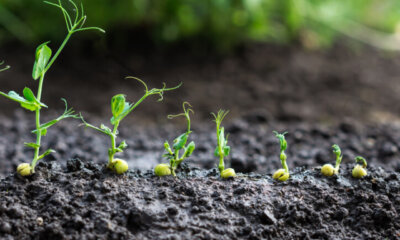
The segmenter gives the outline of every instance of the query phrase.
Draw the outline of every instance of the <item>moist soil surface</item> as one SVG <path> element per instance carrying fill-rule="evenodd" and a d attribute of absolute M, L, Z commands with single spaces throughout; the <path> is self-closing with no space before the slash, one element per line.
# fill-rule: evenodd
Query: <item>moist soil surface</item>
<path fill-rule="evenodd" d="M 400 239 L 400 156 L 399 95 L 400 57 L 393 55 L 386 56 L 369 49 L 359 52 L 337 47 L 325 53 L 265 45 L 251 45 L 230 56 L 220 57 L 205 56 L 194 59 L 186 51 L 156 53 L 144 51 L 133 54 L 108 53 L 99 56 L 91 54 L 76 61 L 71 57 L 79 53 L 66 54 L 48 75 L 45 85 L 43 100 L 52 110 L 43 112 L 43 121 L 50 120 L 62 111 L 60 97 L 65 97 L 77 111 L 82 111 L 86 120 L 94 124 L 109 123 L 109 99 L 116 93 L 125 93 L 131 101 L 139 98 L 144 91 L 138 83 L 122 79 L 127 75 L 142 77 L 152 87 L 159 87 L 164 80 L 169 87 L 182 81 L 185 85 L 175 92 L 167 93 L 163 102 L 155 104 L 149 99 L 121 124 L 118 141 L 126 140 L 129 147 L 119 157 L 128 161 L 130 168 L 128 173 L 118 176 L 105 169 L 109 139 L 90 129 L 84 129 L 78 120 L 64 121 L 49 130 L 42 143 L 43 149 L 51 148 L 57 151 L 38 164 L 36 175 L 25 179 L 13 174 L 17 165 L 32 158 L 32 150 L 24 148 L 23 143 L 34 141 L 34 136 L 29 132 L 34 128 L 33 115 L 29 112 L 12 110 L 16 105 L 3 99 L 0 120 L 0 238 L 11 239 L 314 239 Z M 188 100 L 197 112 L 193 117 L 191 140 L 195 141 L 196 149 L 179 171 L 178 177 L 155 177 L 151 170 L 157 163 L 166 162 L 162 158 L 164 140 L 171 141 L 186 130 L 185 119 L 167 120 L 165 115 L 181 112 L 181 102 Z M 214 125 L 208 113 L 221 108 L 232 110 L 224 123 L 232 152 L 225 162 L 239 173 L 236 179 L 221 180 L 216 169 L 217 160 L 213 155 L 216 139 Z M 22 89 L 30 76 L 32 59 L 19 50 L 4 49 L 6 61 L 14 68 L 2 73 L 2 91 Z M 278 140 L 272 134 L 272 130 L 287 131 L 288 148 L 287 153 L 291 178 L 283 183 L 272 180 L 270 175 L 280 167 Z M 338 143 L 344 155 L 340 175 L 328 178 L 320 175 L 320 166 L 326 163 L 334 164 L 335 158 L 330 147 Z M 351 172 L 357 154 L 368 160 L 368 175 L 362 179 L 352 179 Z"/>
<path fill-rule="evenodd" d="M 329 127 L 299 123 L 286 126 L 288 146 L 287 154 L 291 177 L 287 182 L 281 183 L 270 178 L 273 171 L 280 168 L 278 140 L 271 134 L 272 129 L 283 130 L 283 126 L 265 122 L 265 118 L 258 114 L 237 119 L 226 125 L 233 153 L 226 163 L 240 172 L 235 179 L 221 180 L 216 168 L 217 160 L 213 155 L 215 134 L 210 125 L 196 128 L 190 138 L 196 142 L 196 150 L 180 169 L 177 178 L 170 176 L 159 178 L 150 169 L 161 161 L 163 139 L 172 139 L 185 130 L 172 125 L 156 128 L 131 131 L 127 128 L 121 128 L 121 139 L 126 137 L 129 148 L 122 156 L 129 161 L 131 170 L 123 175 L 116 175 L 105 168 L 106 154 L 109 139 L 94 133 L 89 129 L 76 130 L 77 126 L 71 123 L 63 124 L 49 132 L 43 147 L 52 147 L 58 151 L 39 163 L 36 174 L 28 179 L 15 174 L 10 174 L 18 163 L 32 155 L 13 144 L 20 143 L 21 120 L 5 121 L 0 124 L 0 130 L 10 132 L 1 138 L 8 161 L 2 161 L 3 178 L 0 182 L 0 238 L 6 239 L 265 239 L 400 239 L 400 182 L 399 149 L 400 127 L 381 125 L 362 126 L 348 122 Z M 344 156 L 339 176 L 325 177 L 320 174 L 320 166 L 325 163 L 334 163 L 334 156 L 330 149 L 333 143 L 339 144 L 343 150 Z M 354 156 L 362 154 L 368 161 L 368 175 L 362 179 L 351 178 Z M 132 133 L 127 137 L 123 132 Z M 16 117 L 25 115 L 20 112 Z"/>

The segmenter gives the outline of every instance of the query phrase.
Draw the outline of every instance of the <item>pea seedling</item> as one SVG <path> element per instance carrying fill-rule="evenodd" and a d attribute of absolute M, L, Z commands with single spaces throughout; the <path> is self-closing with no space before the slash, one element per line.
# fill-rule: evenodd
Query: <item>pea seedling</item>
<path fill-rule="evenodd" d="M 339 170 L 342 159 L 341 151 L 340 147 L 336 144 L 335 144 L 331 147 L 333 148 L 333 152 L 336 156 L 336 163 L 334 168 L 331 164 L 325 164 L 321 169 L 321 173 L 326 176 L 332 176 L 335 174 L 336 176 L 339 172 Z"/>
<path fill-rule="evenodd" d="M 162 156 L 165 157 L 169 160 L 169 164 L 159 164 L 155 167 L 154 171 L 157 176 L 161 176 L 170 175 L 176 176 L 176 170 L 180 163 L 184 161 L 184 159 L 190 156 L 193 152 L 195 148 L 195 144 L 192 140 L 186 147 L 187 140 L 191 132 L 191 126 L 190 113 L 195 113 L 191 108 L 192 106 L 187 102 L 183 102 L 183 111 L 185 112 L 175 115 L 168 115 L 168 119 L 172 119 L 176 117 L 183 116 L 187 119 L 187 131 L 176 138 L 173 142 L 172 150 L 167 140 L 164 144 L 164 148 L 168 152 Z M 183 153 L 180 157 L 180 151 L 183 150 Z"/>
<path fill-rule="evenodd" d="M 58 3 L 54 3 L 45 1 L 48 5 L 54 6 L 60 9 L 64 17 L 68 33 L 64 40 L 54 55 L 52 57 L 52 50 L 48 47 L 49 41 L 37 46 L 32 76 L 35 81 L 39 79 L 37 95 L 35 96 L 32 90 L 27 87 L 23 88 L 23 96 L 21 96 L 12 90 L 7 94 L 1 91 L 0 94 L 9 99 L 17 102 L 24 108 L 31 111 L 34 111 L 36 115 L 36 130 L 32 131 L 32 133 L 36 134 L 36 143 L 25 143 L 25 146 L 30 147 L 34 149 L 34 156 L 31 164 L 23 163 L 18 166 L 17 171 L 21 176 L 29 176 L 35 172 L 35 167 L 38 161 L 54 151 L 55 150 L 49 149 L 40 155 L 41 137 L 46 135 L 48 128 L 65 118 L 79 118 L 74 113 L 73 109 L 68 109 L 67 103 L 65 99 L 61 99 L 65 102 L 65 111 L 60 117 L 43 124 L 40 123 L 40 112 L 42 108 L 48 108 L 45 104 L 41 102 L 42 92 L 44 77 L 59 55 L 72 35 L 73 34 L 80 31 L 92 30 L 105 31 L 97 27 L 84 27 L 86 18 L 82 4 L 80 10 L 77 5 L 71 0 L 68 1 L 74 9 L 76 15 L 72 16 L 61 4 L 61 0 L 58 0 Z"/>
<path fill-rule="evenodd" d="M 216 126 L 217 146 L 214 152 L 214 156 L 219 157 L 219 163 L 218 168 L 220 172 L 221 177 L 224 178 L 235 177 L 236 175 L 235 171 L 233 168 L 229 168 L 225 169 L 224 158 L 225 157 L 227 157 L 230 153 L 230 146 L 227 145 L 228 141 L 228 139 L 227 141 L 228 135 L 225 140 L 225 138 L 224 127 L 221 127 L 221 125 L 222 121 L 229 112 L 230 111 L 219 110 L 217 114 L 213 113 L 211 113 L 213 116 L 215 120 Z"/>
<path fill-rule="evenodd" d="M 356 163 L 362 163 L 362 165 L 356 164 L 352 171 L 352 176 L 355 178 L 361 178 L 367 175 L 367 171 L 366 169 L 367 165 L 367 161 L 362 157 L 361 156 L 357 156 L 355 159 Z"/>
<path fill-rule="evenodd" d="M 98 127 L 92 125 L 86 122 L 81 114 L 81 119 L 85 126 L 96 130 L 109 136 L 111 140 L 111 148 L 109 148 L 108 153 L 109 159 L 107 167 L 114 171 L 118 174 L 122 174 L 128 170 L 128 165 L 126 161 L 121 159 L 114 158 L 116 153 L 122 153 L 124 149 L 128 147 L 126 141 L 122 141 L 117 147 L 116 143 L 116 139 L 118 134 L 118 128 L 122 120 L 131 112 L 143 101 L 149 96 L 154 95 L 159 95 L 158 101 L 163 101 L 163 92 L 174 90 L 180 87 L 181 84 L 171 88 L 166 88 L 165 83 L 162 89 L 153 88 L 149 90 L 145 82 L 137 78 L 133 77 L 126 77 L 129 78 L 134 79 L 142 83 L 145 88 L 145 94 L 135 103 L 131 103 L 127 102 L 124 94 L 118 94 L 114 96 L 111 100 L 111 111 L 113 116 L 111 117 L 110 121 L 113 126 L 113 130 L 103 124 Z"/>
<path fill-rule="evenodd" d="M 288 167 L 286 163 L 287 156 L 286 155 L 284 151 L 287 149 L 287 143 L 284 135 L 288 133 L 286 132 L 280 134 L 276 131 L 273 131 L 273 132 L 280 142 L 280 158 L 283 169 L 278 169 L 273 175 L 273 179 L 275 179 L 281 181 L 286 181 L 290 176 Z"/>

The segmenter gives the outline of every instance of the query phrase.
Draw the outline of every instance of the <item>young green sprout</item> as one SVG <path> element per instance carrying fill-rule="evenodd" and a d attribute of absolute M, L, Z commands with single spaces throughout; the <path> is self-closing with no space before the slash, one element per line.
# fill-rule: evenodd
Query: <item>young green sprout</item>
<path fill-rule="evenodd" d="M 357 156 L 355 159 L 356 163 L 362 163 L 362 165 L 356 164 L 352 171 L 352 176 L 355 178 L 361 178 L 367 175 L 367 171 L 366 169 L 367 165 L 367 161 L 362 157 L 361 156 Z"/>
<path fill-rule="evenodd" d="M 164 148 L 168 152 L 162 156 L 166 157 L 169 161 L 169 164 L 164 164 L 166 163 L 159 164 L 155 167 L 154 171 L 157 176 L 162 176 L 171 175 L 176 176 L 176 170 L 180 163 L 184 161 L 184 159 L 190 156 L 193 152 L 195 148 L 195 144 L 192 140 L 186 147 L 187 140 L 191 132 L 190 128 L 191 126 L 190 113 L 195 113 L 191 108 L 192 106 L 187 102 L 183 102 L 183 111 L 185 112 L 175 115 L 168 115 L 169 120 L 179 116 L 184 116 L 187 121 L 187 131 L 176 138 L 173 142 L 172 150 L 167 140 L 164 144 Z M 180 155 L 181 150 L 183 150 L 183 154 Z"/>
<path fill-rule="evenodd" d="M 339 172 L 339 170 L 342 159 L 341 151 L 340 147 L 336 144 L 335 144 L 331 147 L 333 148 L 333 152 L 336 156 L 336 163 L 334 168 L 331 164 L 325 164 L 321 169 L 321 173 L 326 176 L 332 176 L 335 174 L 336 176 Z"/>
<path fill-rule="evenodd" d="M 286 163 L 287 156 L 286 155 L 284 151 L 287 149 L 287 143 L 284 135 L 288 133 L 286 132 L 280 134 L 276 131 L 273 131 L 273 132 L 280 142 L 280 158 L 283 169 L 278 169 L 273 175 L 273 179 L 275 179 L 281 181 L 286 181 L 289 177 L 290 176 L 288 167 Z"/>
<path fill-rule="evenodd" d="M 148 97 L 152 95 L 159 95 L 158 101 L 162 101 L 164 92 L 174 90 L 180 87 L 181 84 L 171 88 L 166 88 L 165 83 L 162 89 L 153 88 L 149 90 L 146 84 L 141 80 L 137 78 L 133 77 L 126 77 L 139 81 L 145 88 L 145 94 L 135 103 L 131 103 L 127 102 L 124 94 L 118 94 L 114 96 L 111 100 L 111 111 L 113 116 L 111 117 L 110 121 L 113 126 L 113 130 L 103 124 L 100 125 L 100 127 L 93 126 L 85 121 L 82 115 L 80 116 L 82 121 L 85 126 L 96 130 L 110 137 L 111 141 L 111 146 L 108 151 L 108 155 L 109 159 L 106 167 L 112 170 L 118 174 L 122 174 L 128 170 L 128 165 L 126 161 L 121 159 L 114 158 L 115 154 L 122 153 L 124 149 L 128 147 L 125 141 L 121 141 L 117 148 L 116 140 L 118 133 L 118 128 L 122 120 L 137 107 L 143 101 Z"/>
<path fill-rule="evenodd" d="M 224 158 L 225 157 L 227 157 L 230 153 L 230 146 L 227 145 L 228 141 L 228 139 L 227 141 L 228 135 L 225 140 L 225 138 L 224 127 L 221 127 L 221 125 L 222 121 L 229 112 L 230 111 L 219 110 L 217 114 L 211 113 L 215 119 L 216 125 L 217 146 L 214 152 L 214 156 L 219 157 L 219 163 L 218 168 L 220 172 L 221 177 L 224 178 L 235 177 L 236 175 L 235 170 L 231 168 L 229 168 L 225 169 Z"/>
<path fill-rule="evenodd" d="M 64 48 L 71 36 L 76 32 L 88 30 L 97 30 L 101 32 L 105 31 L 96 27 L 84 27 L 86 18 L 82 4 L 80 10 L 77 5 L 71 0 L 68 1 L 74 9 L 74 15 L 71 15 L 64 7 L 61 3 L 61 0 L 56 3 L 44 1 L 49 5 L 54 6 L 60 9 L 64 17 L 68 33 L 64 40 L 53 56 L 52 51 L 48 45 L 50 42 L 45 42 L 37 47 L 35 56 L 35 60 L 33 68 L 32 76 L 34 80 L 39 80 L 36 96 L 30 88 L 26 87 L 23 90 L 23 97 L 13 91 L 8 92 L 8 94 L 0 92 L 1 95 L 20 104 L 22 108 L 35 112 L 36 118 L 36 130 L 32 131 L 32 133 L 36 134 L 36 142 L 32 143 L 25 143 L 25 146 L 30 147 L 34 149 L 34 156 L 31 164 L 23 163 L 18 166 L 17 171 L 20 175 L 25 176 L 32 175 L 35 171 L 35 167 L 38 161 L 54 151 L 51 149 L 46 150 L 44 153 L 40 154 L 41 142 L 41 137 L 46 135 L 48 128 L 52 126 L 61 120 L 67 118 L 79 118 L 74 113 L 73 109 L 68 109 L 67 103 L 65 99 L 61 99 L 65 102 L 65 112 L 59 117 L 41 125 L 40 116 L 40 112 L 42 108 L 47 108 L 47 106 L 41 101 L 44 78 L 46 74 Z"/>

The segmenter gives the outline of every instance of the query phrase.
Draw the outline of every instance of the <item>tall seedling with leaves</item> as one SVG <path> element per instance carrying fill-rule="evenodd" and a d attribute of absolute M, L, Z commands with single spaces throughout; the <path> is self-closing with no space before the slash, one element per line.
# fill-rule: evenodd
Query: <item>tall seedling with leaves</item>
<path fill-rule="evenodd" d="M 26 87 L 23 90 L 23 97 L 14 91 L 11 91 L 7 94 L 1 91 L 0 94 L 20 104 L 22 108 L 35 112 L 36 118 L 36 130 L 32 131 L 36 136 L 36 142 L 32 143 L 25 143 L 26 146 L 34 149 L 34 156 L 31 164 L 25 163 L 19 165 L 17 170 L 21 175 L 26 176 L 33 174 L 35 171 L 35 167 L 38 161 L 54 151 L 51 148 L 40 154 L 41 142 L 41 137 L 46 135 L 48 128 L 52 126 L 61 120 L 67 118 L 77 118 L 78 116 L 74 114 L 73 109 L 68 109 L 66 100 L 62 99 L 65 103 L 65 112 L 59 117 L 41 125 L 40 116 L 40 112 L 42 108 L 48 108 L 41 100 L 44 80 L 46 74 L 61 52 L 72 35 L 77 32 L 89 30 L 97 30 L 101 32 L 105 31 L 96 27 L 84 27 L 86 19 L 82 4 L 80 8 L 71 0 L 69 0 L 70 5 L 72 6 L 75 13 L 73 16 L 65 9 L 60 0 L 57 1 L 59 2 L 55 3 L 44 1 L 49 5 L 54 6 L 60 9 L 64 17 L 68 32 L 66 37 L 53 56 L 52 51 L 48 45 L 50 42 L 45 42 L 37 47 L 35 56 L 35 60 L 33 68 L 32 76 L 35 81 L 39 80 L 38 84 L 37 93 L 35 94 L 30 88 Z"/>
<path fill-rule="evenodd" d="M 229 168 L 225 169 L 224 157 L 227 157 L 230 153 L 231 148 L 227 145 L 228 143 L 228 135 L 225 139 L 225 134 L 224 127 L 221 127 L 221 125 L 222 121 L 229 112 L 230 111 L 219 110 L 217 114 L 213 113 L 210 113 L 213 115 L 215 123 L 216 123 L 216 128 L 217 146 L 214 152 L 214 156 L 219 157 L 219 163 L 218 168 L 220 172 L 221 177 L 224 178 L 235 177 L 236 175 L 235 171 L 233 168 Z"/>
<path fill-rule="evenodd" d="M 118 94 L 114 96 L 111 100 L 111 108 L 112 116 L 110 120 L 113 130 L 102 123 L 99 128 L 86 122 L 82 116 L 80 116 L 85 126 L 96 130 L 110 137 L 111 141 L 111 146 L 108 151 L 108 156 L 109 158 L 107 166 L 110 169 L 114 171 L 118 174 L 122 174 L 128 170 L 128 165 L 125 160 L 119 159 L 114 158 L 115 154 L 122 153 L 124 149 L 128 146 L 124 140 L 117 147 L 116 140 L 118 133 L 118 128 L 122 120 L 131 112 L 144 100 L 149 96 L 154 95 L 160 95 L 158 101 L 163 101 L 163 92 L 174 90 L 182 86 L 180 84 L 172 88 L 166 88 L 165 83 L 162 89 L 152 88 L 154 89 L 149 90 L 146 84 L 141 80 L 137 78 L 133 77 L 126 77 L 129 78 L 135 79 L 144 85 L 145 89 L 145 94 L 135 103 L 131 103 L 127 102 L 124 94 Z"/>
<path fill-rule="evenodd" d="M 183 116 L 187 119 L 187 128 L 186 132 L 182 134 L 173 141 L 173 145 L 172 150 L 169 143 L 165 140 L 164 147 L 167 153 L 162 156 L 166 157 L 169 161 L 169 164 L 160 164 L 155 167 L 154 171 L 157 176 L 161 176 L 170 175 L 176 176 L 176 170 L 180 163 L 184 161 L 184 159 L 190 156 L 193 152 L 195 148 L 195 143 L 192 141 L 186 146 L 187 141 L 191 132 L 191 126 L 190 113 L 194 113 L 191 107 L 193 107 L 187 102 L 183 102 L 183 111 L 185 112 L 175 115 L 168 115 L 168 119 L 172 119 L 176 117 Z M 182 151 L 184 154 L 180 155 Z"/>

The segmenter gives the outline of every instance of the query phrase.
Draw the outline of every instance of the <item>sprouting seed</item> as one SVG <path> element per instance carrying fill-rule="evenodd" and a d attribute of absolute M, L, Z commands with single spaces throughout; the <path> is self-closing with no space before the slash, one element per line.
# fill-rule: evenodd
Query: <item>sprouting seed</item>
<path fill-rule="evenodd" d="M 143 101 L 148 97 L 152 95 L 159 95 L 158 101 L 162 101 L 164 92 L 174 90 L 180 87 L 182 84 L 176 86 L 168 89 L 164 83 L 163 88 L 159 89 L 155 88 L 149 90 L 145 82 L 137 78 L 133 77 L 126 77 L 139 81 L 145 88 L 145 94 L 135 103 L 130 103 L 126 101 L 126 97 L 122 94 L 118 94 L 114 96 L 111 100 L 111 108 L 112 116 L 110 121 L 113 126 L 113 130 L 102 123 L 99 128 L 86 122 L 81 114 L 80 118 L 82 121 L 84 126 L 91 128 L 109 136 L 111 140 L 111 146 L 108 150 L 108 162 L 107 167 L 118 174 L 122 174 L 128 170 L 128 165 L 126 161 L 121 159 L 115 159 L 114 156 L 118 153 L 122 153 L 124 149 L 128 147 L 126 141 L 122 141 L 117 147 L 116 141 L 118 133 L 118 128 L 122 120 L 130 113 Z"/>
<path fill-rule="evenodd" d="M 182 134 L 175 139 L 174 138 L 172 149 L 169 144 L 167 140 L 164 144 L 164 147 L 167 153 L 162 156 L 166 157 L 169 161 L 169 165 L 164 163 L 159 164 L 155 167 L 154 171 L 157 176 L 163 176 L 173 174 L 171 175 L 176 176 L 176 170 L 180 163 L 184 161 L 187 157 L 191 156 L 195 148 L 195 144 L 192 140 L 188 145 L 187 141 L 191 132 L 191 126 L 190 113 L 194 113 L 191 107 L 193 107 L 187 102 L 183 102 L 183 111 L 185 112 L 175 115 L 169 115 L 168 118 L 172 119 L 179 116 L 184 116 L 187 121 L 187 128 L 186 132 Z M 169 172 L 166 168 L 166 166 L 168 166 L 170 170 Z M 183 150 L 183 154 L 180 155 L 181 150 Z"/>
<path fill-rule="evenodd" d="M 360 163 L 363 165 L 356 164 L 352 171 L 352 176 L 355 178 L 361 178 L 367 175 L 367 171 L 366 169 L 367 165 L 367 161 L 362 157 L 361 156 L 357 156 L 355 159 L 356 163 Z"/>
<path fill-rule="evenodd" d="M 326 176 L 331 176 L 339 174 L 339 170 L 340 166 L 343 156 L 341 155 L 341 151 L 340 147 L 336 144 L 335 144 L 331 147 L 333 148 L 333 152 L 336 156 L 336 163 L 334 168 L 331 164 L 325 164 L 321 169 L 321 173 Z"/>
<path fill-rule="evenodd" d="M 38 161 L 55 151 L 50 148 L 41 154 L 40 155 L 41 142 L 41 138 L 46 135 L 48 129 L 55 124 L 65 118 L 78 118 L 78 115 L 75 115 L 73 108 L 68 108 L 66 100 L 62 99 L 65 104 L 65 112 L 59 117 L 46 123 L 41 123 L 40 118 L 41 109 L 48 107 L 41 100 L 43 87 L 44 77 L 51 67 L 73 34 L 80 31 L 93 30 L 104 32 L 101 28 L 95 27 L 84 27 L 86 17 L 83 10 L 83 5 L 81 4 L 80 10 L 73 0 L 69 0 L 69 2 L 75 9 L 75 14 L 72 15 L 65 9 L 60 0 L 56 3 L 44 1 L 46 3 L 59 9 L 60 9 L 64 17 L 68 33 L 64 40 L 54 55 L 50 47 L 48 46 L 49 42 L 45 42 L 37 47 L 35 55 L 35 60 L 32 73 L 32 78 L 39 81 L 36 95 L 29 87 L 24 87 L 22 96 L 13 91 L 6 93 L 0 91 L 0 95 L 19 103 L 22 108 L 35 112 L 36 128 L 32 133 L 36 134 L 36 142 L 32 143 L 25 143 L 26 146 L 34 149 L 34 156 L 31 164 L 25 163 L 20 164 L 17 168 L 18 173 L 23 176 L 28 176 L 35 173 L 35 167 Z M 1 71 L 10 68 L 8 66 L 0 70 Z"/>
<path fill-rule="evenodd" d="M 276 131 L 273 131 L 273 132 L 280 142 L 280 157 L 281 163 L 283 167 L 282 169 L 278 169 L 273 175 L 273 179 L 279 180 L 280 181 L 284 181 L 288 180 L 290 176 L 288 167 L 286 163 L 287 156 L 286 155 L 284 151 L 287 149 L 287 143 L 284 135 L 288 133 L 286 132 L 280 134 Z"/>

